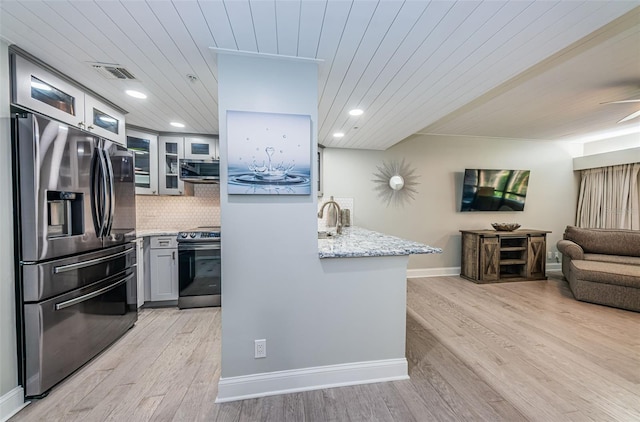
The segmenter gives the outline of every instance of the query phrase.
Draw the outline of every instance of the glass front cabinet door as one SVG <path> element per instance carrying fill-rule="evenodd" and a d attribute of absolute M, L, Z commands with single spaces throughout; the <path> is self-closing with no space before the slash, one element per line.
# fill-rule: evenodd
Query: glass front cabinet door
<path fill-rule="evenodd" d="M 219 160 L 218 136 L 213 137 L 184 137 L 184 158 L 189 159 L 215 160 Z"/>
<path fill-rule="evenodd" d="M 135 186 L 136 194 L 154 195 L 158 194 L 158 136 L 134 130 L 126 130 L 127 148 L 134 153 L 135 181 Z"/>
<path fill-rule="evenodd" d="M 180 170 L 179 167 L 179 159 L 184 157 L 184 146 L 183 137 L 163 136 L 158 137 L 159 154 L 159 158 L 158 162 L 159 166 L 159 193 L 162 195 L 182 195 L 184 192 L 184 183 L 179 177 Z"/>
<path fill-rule="evenodd" d="M 12 68 L 14 86 L 12 102 L 79 128 L 84 129 L 84 92 L 79 88 L 18 55 L 12 55 Z"/>
<path fill-rule="evenodd" d="M 124 115 L 106 104 L 101 102 L 92 96 L 86 95 L 84 103 L 85 109 L 86 129 L 97 135 L 114 141 L 122 145 L 126 144 L 125 125 Z"/>

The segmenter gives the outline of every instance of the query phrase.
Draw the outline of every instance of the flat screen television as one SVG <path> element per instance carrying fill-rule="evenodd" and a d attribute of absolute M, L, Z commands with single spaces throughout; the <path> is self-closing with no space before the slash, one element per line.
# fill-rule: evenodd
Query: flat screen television
<path fill-rule="evenodd" d="M 465 169 L 461 206 L 461 212 L 474 211 L 523 211 L 525 202 L 530 172 L 529 170 L 505 170 L 483 169 Z"/>

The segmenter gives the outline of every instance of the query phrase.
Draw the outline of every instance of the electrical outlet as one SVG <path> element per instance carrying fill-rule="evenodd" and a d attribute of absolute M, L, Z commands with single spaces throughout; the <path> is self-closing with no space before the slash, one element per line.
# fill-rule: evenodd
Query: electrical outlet
<path fill-rule="evenodd" d="M 266 339 L 260 339 L 254 341 L 255 350 L 255 358 L 266 358 Z"/>
<path fill-rule="evenodd" d="M 549 260 L 553 259 L 553 253 L 552 251 L 548 251 L 547 254 L 547 259 Z"/>

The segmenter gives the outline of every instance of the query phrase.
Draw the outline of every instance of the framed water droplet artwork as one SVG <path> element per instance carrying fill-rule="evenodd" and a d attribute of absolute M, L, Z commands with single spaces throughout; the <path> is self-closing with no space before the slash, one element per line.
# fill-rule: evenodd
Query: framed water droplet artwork
<path fill-rule="evenodd" d="M 228 194 L 279 195 L 311 195 L 311 117 L 306 115 L 234 111 L 227 111 Z"/>

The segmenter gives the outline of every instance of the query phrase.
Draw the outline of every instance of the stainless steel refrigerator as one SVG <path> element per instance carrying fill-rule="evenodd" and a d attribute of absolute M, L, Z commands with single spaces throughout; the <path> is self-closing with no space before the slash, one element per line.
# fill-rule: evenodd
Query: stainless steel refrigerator
<path fill-rule="evenodd" d="M 18 322 L 20 366 L 20 377 L 27 397 L 43 396 L 52 387 L 107 347 L 133 326 L 137 318 L 136 281 L 136 250 L 132 242 L 135 238 L 135 194 L 133 156 L 127 149 L 110 141 L 37 114 L 12 108 L 12 138 L 14 150 L 14 191 L 16 230 L 16 293 L 18 301 Z"/>

